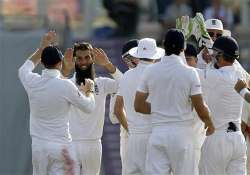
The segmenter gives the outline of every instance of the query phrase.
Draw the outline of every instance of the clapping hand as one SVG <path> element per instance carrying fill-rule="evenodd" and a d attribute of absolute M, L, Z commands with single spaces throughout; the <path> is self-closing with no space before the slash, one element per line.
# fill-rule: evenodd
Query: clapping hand
<path fill-rule="evenodd" d="M 90 79 L 85 79 L 85 84 L 82 83 L 79 88 L 84 94 L 88 96 L 89 94 L 90 93 L 94 91 L 94 81 Z"/>

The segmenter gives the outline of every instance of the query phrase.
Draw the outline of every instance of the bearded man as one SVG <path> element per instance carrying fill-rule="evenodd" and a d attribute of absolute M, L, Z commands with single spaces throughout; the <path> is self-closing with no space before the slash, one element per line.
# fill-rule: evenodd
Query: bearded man
<path fill-rule="evenodd" d="M 74 107 L 71 108 L 71 112 L 69 125 L 72 136 L 73 145 L 75 149 L 77 158 L 76 167 L 77 165 L 77 174 L 86 175 L 99 175 L 101 165 L 102 149 L 101 139 L 103 132 L 106 95 L 116 93 L 118 86 L 118 81 L 110 78 L 102 77 L 95 77 L 95 68 L 94 64 L 102 66 L 115 78 L 119 77 L 121 73 L 109 60 L 106 54 L 102 49 L 94 48 L 88 43 L 82 42 L 84 43 L 75 43 L 73 52 L 74 60 L 65 60 L 63 68 L 63 73 L 67 76 L 71 70 L 75 67 L 75 72 L 71 80 L 78 86 L 85 83 L 85 79 L 90 79 L 94 80 L 94 89 L 92 90 L 94 93 L 94 97 L 96 101 L 96 106 L 93 112 L 89 114 L 81 111 Z"/>

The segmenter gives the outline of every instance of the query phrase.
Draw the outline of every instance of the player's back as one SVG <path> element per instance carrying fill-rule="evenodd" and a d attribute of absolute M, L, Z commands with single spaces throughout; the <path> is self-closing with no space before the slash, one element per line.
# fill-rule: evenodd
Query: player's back
<path fill-rule="evenodd" d="M 120 82 L 118 93 L 118 95 L 123 96 L 124 104 L 130 133 L 131 132 L 150 132 L 151 130 L 151 117 L 147 115 L 148 116 L 144 116 L 144 114 L 138 113 L 134 110 L 134 103 L 136 91 L 139 84 L 141 78 L 146 67 L 150 66 L 152 64 L 142 61 L 140 61 L 136 68 L 130 70 L 125 73 L 122 78 Z"/>

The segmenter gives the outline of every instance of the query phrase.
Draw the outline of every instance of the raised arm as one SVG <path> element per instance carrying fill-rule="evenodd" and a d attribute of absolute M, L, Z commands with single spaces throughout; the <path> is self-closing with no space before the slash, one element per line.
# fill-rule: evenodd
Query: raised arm
<path fill-rule="evenodd" d="M 94 48 L 92 51 L 94 58 L 93 56 L 94 60 L 94 63 L 100 66 L 103 66 L 109 73 L 114 74 L 116 71 L 116 65 L 115 67 L 109 59 L 107 55 L 102 49 L 98 48 Z"/>
<path fill-rule="evenodd" d="M 44 35 L 41 40 L 39 48 L 33 53 L 19 69 L 18 71 L 18 75 L 20 79 L 24 86 L 24 87 L 28 87 L 33 78 L 36 78 L 38 75 L 32 72 L 35 67 L 40 63 L 41 59 L 41 55 L 44 48 L 55 42 L 56 38 L 56 34 L 54 31 L 50 31 Z"/>
<path fill-rule="evenodd" d="M 68 77 L 75 67 L 75 60 L 73 56 L 73 50 L 72 48 L 68 48 L 68 50 L 67 48 L 64 54 L 64 58 L 63 61 L 62 68 L 61 72 L 64 77 Z"/>
<path fill-rule="evenodd" d="M 75 84 L 69 80 L 66 81 L 70 82 L 64 85 L 68 87 L 65 87 L 66 91 L 64 95 L 67 100 L 73 105 L 78 108 L 82 111 L 87 113 L 91 113 L 95 108 L 95 101 L 93 93 L 94 86 L 94 82 L 92 80 L 88 79 L 85 80 L 85 85 L 82 84 L 79 88 L 79 91 Z"/>

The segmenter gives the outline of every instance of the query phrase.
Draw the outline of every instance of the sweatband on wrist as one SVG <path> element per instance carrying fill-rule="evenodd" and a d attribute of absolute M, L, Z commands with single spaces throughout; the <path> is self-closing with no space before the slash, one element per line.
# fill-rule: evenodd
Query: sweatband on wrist
<path fill-rule="evenodd" d="M 247 88 L 243 88 L 239 93 L 244 99 L 246 94 L 247 93 L 249 92 Z"/>

